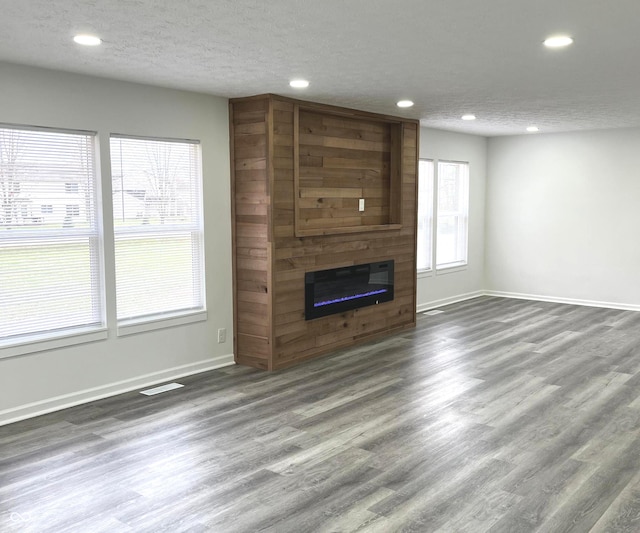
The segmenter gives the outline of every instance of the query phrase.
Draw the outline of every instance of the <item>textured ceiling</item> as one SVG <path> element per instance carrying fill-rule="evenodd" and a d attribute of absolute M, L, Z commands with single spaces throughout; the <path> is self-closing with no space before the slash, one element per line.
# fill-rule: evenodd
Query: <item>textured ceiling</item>
<path fill-rule="evenodd" d="M 232 97 L 270 92 L 376 112 L 419 118 L 424 126 L 487 135 L 522 133 L 527 125 L 536 124 L 544 132 L 640 126 L 640 70 L 636 62 L 640 56 L 640 0 L 380 0 L 0 0 L 0 60 L 11 62 Z M 540 41 L 553 33 L 568 33 L 576 39 L 573 46 L 560 50 L 545 50 Z M 80 47 L 70 40 L 77 32 L 94 32 L 105 41 L 97 48 Z M 310 88 L 295 92 L 287 83 L 296 76 L 311 80 Z M 397 109 L 395 102 L 406 97 L 417 104 L 409 110 Z M 477 114 L 476 122 L 463 122 L 458 118 L 465 113 Z"/>

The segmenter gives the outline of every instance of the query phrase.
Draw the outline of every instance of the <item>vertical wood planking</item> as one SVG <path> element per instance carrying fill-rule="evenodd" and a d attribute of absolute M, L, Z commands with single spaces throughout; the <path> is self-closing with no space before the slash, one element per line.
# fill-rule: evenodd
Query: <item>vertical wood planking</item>
<path fill-rule="evenodd" d="M 390 222 L 401 224 L 403 223 L 402 216 L 403 212 L 402 207 L 402 197 L 403 169 L 402 163 L 404 156 L 403 150 L 404 144 L 404 134 L 405 128 L 403 124 L 394 124 L 391 129 L 391 165 L 390 178 L 391 182 L 390 191 Z"/>
<path fill-rule="evenodd" d="M 233 288 L 232 292 L 233 302 L 233 334 L 232 345 L 234 356 L 234 360 L 238 362 L 237 356 L 238 352 L 237 331 L 238 333 L 238 313 L 237 290 L 238 284 L 236 250 L 237 245 L 236 224 L 236 185 L 235 162 L 235 153 L 234 149 L 235 143 L 235 129 L 234 106 L 229 102 L 229 122 L 230 154 L 230 172 L 231 184 L 230 188 L 231 200 L 230 204 L 231 208 L 232 255 L 232 283 Z"/>
<path fill-rule="evenodd" d="M 416 200 L 415 205 L 413 210 L 406 213 L 406 217 L 403 222 L 405 228 L 413 230 L 414 250 L 417 250 L 417 210 L 419 158 L 418 157 L 420 131 L 417 124 L 403 124 L 403 131 L 402 150 L 403 162 L 405 159 L 411 164 L 403 165 L 402 170 L 402 183 L 406 181 L 409 194 L 413 196 Z M 410 266 L 413 278 L 413 284 L 412 305 L 414 309 L 417 307 L 417 254 L 414 253 L 412 262 Z"/>
<path fill-rule="evenodd" d="M 300 126 L 299 117 L 300 109 L 298 104 L 295 104 L 293 108 L 293 153 L 294 175 L 294 223 L 296 235 L 297 235 L 298 228 L 302 227 L 303 222 L 301 218 L 300 193 Z"/>
<path fill-rule="evenodd" d="M 267 276 L 268 284 L 267 317 L 268 323 L 267 340 L 269 347 L 267 366 L 268 371 L 274 370 L 272 352 L 273 341 L 275 333 L 274 329 L 273 312 L 273 255 L 274 243 L 273 220 L 274 220 L 273 211 L 274 169 L 275 153 L 273 128 L 271 126 L 274 121 L 274 104 L 272 99 L 268 99 L 268 113 L 266 123 L 267 147 L 267 161 L 268 159 L 266 181 L 268 185 L 267 195 L 268 209 L 268 236 L 266 245 L 267 247 Z"/>

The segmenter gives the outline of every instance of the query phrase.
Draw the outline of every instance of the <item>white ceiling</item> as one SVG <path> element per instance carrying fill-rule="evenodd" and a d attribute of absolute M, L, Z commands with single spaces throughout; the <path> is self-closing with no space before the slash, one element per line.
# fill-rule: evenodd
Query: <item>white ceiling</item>
<path fill-rule="evenodd" d="M 424 126 L 487 135 L 523 133 L 527 125 L 536 124 L 545 132 L 640 126 L 640 31 L 640 0 L 180 0 L 0 0 L 0 60 L 11 62 L 232 97 L 269 92 L 382 113 L 419 118 Z M 575 44 L 559 51 L 543 48 L 542 39 L 557 32 L 574 36 Z M 80 47 L 70 40 L 75 33 L 89 31 L 101 36 L 105 44 L 96 48 Z M 311 86 L 303 91 L 290 89 L 287 81 L 298 76 L 310 80 Z M 408 98 L 417 104 L 407 111 L 396 108 L 395 101 Z M 466 112 L 478 115 L 475 122 L 462 122 L 459 117 Z"/>

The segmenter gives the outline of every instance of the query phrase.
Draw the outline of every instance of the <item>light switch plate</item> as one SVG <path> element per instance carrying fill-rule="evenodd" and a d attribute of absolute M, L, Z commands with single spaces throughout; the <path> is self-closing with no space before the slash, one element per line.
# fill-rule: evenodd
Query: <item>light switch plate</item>
<path fill-rule="evenodd" d="M 363 212 L 365 209 L 365 200 L 364 198 L 360 198 L 359 201 L 359 206 L 358 208 L 360 212 Z"/>

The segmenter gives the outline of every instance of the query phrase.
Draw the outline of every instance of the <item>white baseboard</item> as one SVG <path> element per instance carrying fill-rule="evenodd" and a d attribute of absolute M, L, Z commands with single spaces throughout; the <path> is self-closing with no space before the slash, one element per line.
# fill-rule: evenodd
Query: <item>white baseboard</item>
<path fill-rule="evenodd" d="M 537 301 L 585 306 L 591 307 L 608 308 L 621 310 L 640 311 L 640 305 L 636 305 L 619 303 L 577 299 L 528 294 L 497 291 L 484 291 L 483 294 L 489 296 Z"/>
<path fill-rule="evenodd" d="M 43 400 L 0 411 L 0 426 L 86 403 L 168 381 L 234 364 L 233 354 L 227 354 L 202 361 L 172 368 L 101 386 Z"/>
<path fill-rule="evenodd" d="M 438 300 L 434 300 L 429 302 L 419 304 L 417 307 L 416 312 L 419 313 L 440 307 L 451 304 L 456 303 L 475 298 L 485 295 L 484 291 L 474 291 L 474 292 L 458 295 Z"/>
<path fill-rule="evenodd" d="M 419 304 L 416 310 L 419 313 L 451 304 L 483 296 L 487 296 L 528 300 L 593 307 L 635 311 L 640 311 L 640 305 L 636 305 L 619 303 L 577 299 L 529 294 L 498 291 L 476 291 L 474 292 L 458 295 L 451 297 Z"/>

